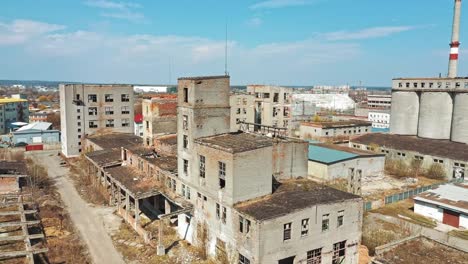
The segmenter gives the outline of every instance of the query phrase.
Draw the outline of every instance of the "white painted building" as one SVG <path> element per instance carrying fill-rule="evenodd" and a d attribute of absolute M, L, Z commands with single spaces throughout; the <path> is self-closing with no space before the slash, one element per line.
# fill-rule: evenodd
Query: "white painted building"
<path fill-rule="evenodd" d="M 414 212 L 421 215 L 431 218 L 439 222 L 458 228 L 468 229 L 468 183 L 466 182 L 459 184 L 450 184 L 442 185 L 435 189 L 427 191 L 415 197 L 414 198 Z"/>
<path fill-rule="evenodd" d="M 377 128 L 390 128 L 390 110 L 377 110 L 369 109 L 368 117 L 368 121 L 372 122 L 372 127 Z"/>

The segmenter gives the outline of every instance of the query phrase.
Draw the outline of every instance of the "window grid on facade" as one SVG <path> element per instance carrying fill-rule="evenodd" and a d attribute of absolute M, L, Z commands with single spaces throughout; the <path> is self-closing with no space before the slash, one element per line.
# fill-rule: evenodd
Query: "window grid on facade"
<path fill-rule="evenodd" d="M 306 236 L 308 235 L 309 227 L 309 220 L 308 218 L 306 219 L 302 219 L 301 224 L 301 236 Z"/>
<path fill-rule="evenodd" d="M 121 102 L 129 102 L 130 101 L 130 97 L 129 94 L 122 94 L 121 97 Z"/>
<path fill-rule="evenodd" d="M 122 122 L 122 127 L 129 127 L 130 126 L 130 122 L 129 119 L 123 119 L 121 120 Z"/>
<path fill-rule="evenodd" d="M 110 119 L 106 120 L 106 127 L 114 127 L 114 120 L 113 119 Z"/>
<path fill-rule="evenodd" d="M 307 252 L 307 264 L 321 264 L 321 253 L 322 249 L 320 247 L 319 249 L 315 249 Z"/>
<path fill-rule="evenodd" d="M 200 176 L 201 178 L 205 178 L 205 156 L 200 155 L 199 158 L 199 170 Z"/>
<path fill-rule="evenodd" d="M 113 107 L 105 107 L 105 114 L 108 115 L 113 115 L 114 114 Z"/>
<path fill-rule="evenodd" d="M 283 241 L 285 241 L 291 239 L 291 233 L 292 223 L 286 223 L 288 224 L 284 224 L 283 231 Z"/>
<path fill-rule="evenodd" d="M 121 114 L 130 114 L 130 107 L 128 106 L 122 106 L 121 109 Z"/>
<path fill-rule="evenodd" d="M 89 128 L 97 128 L 98 127 L 97 122 L 98 121 L 89 121 Z"/>
<path fill-rule="evenodd" d="M 340 264 L 345 255 L 345 249 L 346 251 L 345 245 L 346 247 L 346 241 L 340 241 L 342 242 L 335 243 L 333 246 L 333 256 L 332 263 L 335 264 Z"/>
<path fill-rule="evenodd" d="M 88 109 L 88 113 L 90 116 L 93 115 L 97 115 L 97 107 L 89 107 Z"/>
<path fill-rule="evenodd" d="M 113 102 L 114 100 L 113 99 L 113 95 L 111 94 L 105 94 L 105 102 Z"/>
<path fill-rule="evenodd" d="M 219 183 L 220 188 L 224 188 L 225 186 L 226 167 L 226 165 L 224 162 L 220 162 L 219 160 L 218 165 Z"/>
<path fill-rule="evenodd" d="M 89 94 L 88 97 L 88 102 L 97 102 L 97 95 L 95 94 Z"/>

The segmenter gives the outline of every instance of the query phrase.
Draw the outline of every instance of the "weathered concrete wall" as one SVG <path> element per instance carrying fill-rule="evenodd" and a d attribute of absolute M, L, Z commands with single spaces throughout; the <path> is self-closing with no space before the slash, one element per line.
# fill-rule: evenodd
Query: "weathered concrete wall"
<path fill-rule="evenodd" d="M 273 155 L 273 175 L 278 179 L 288 179 L 307 176 L 308 164 L 308 142 L 299 140 L 274 140 L 272 155 Z"/>
<path fill-rule="evenodd" d="M 345 179 L 348 177 L 348 172 L 350 168 L 354 168 L 356 170 L 362 170 L 362 177 L 376 176 L 383 173 L 384 169 L 385 161 L 385 157 L 383 156 L 381 157 L 363 157 L 344 161 L 329 165 L 317 162 L 311 161 L 308 162 L 309 166 L 309 174 L 326 180 Z"/>
<path fill-rule="evenodd" d="M 260 255 L 257 263 L 277 263 L 278 260 L 292 256 L 296 256 L 293 263 L 305 263 L 307 256 L 307 251 L 322 248 L 322 263 L 331 263 L 333 254 L 333 244 L 339 242 L 346 240 L 346 255 L 344 263 L 351 264 L 358 263 L 358 246 L 360 242 L 362 230 L 362 200 L 354 200 L 345 202 L 326 205 L 320 205 L 275 219 L 263 222 L 260 227 Z M 283 241 L 283 225 L 292 222 L 291 240 Z M 309 230 L 307 236 L 301 238 L 301 220 L 309 217 Z M 325 213 L 330 215 L 329 231 L 322 232 L 322 217 Z M 337 228 L 337 212 L 344 209 L 344 225 Z"/>
<path fill-rule="evenodd" d="M 436 207 L 438 206 L 433 205 L 420 201 L 415 200 L 414 208 L 414 212 L 421 215 L 434 219 L 437 221 L 442 222 L 443 218 L 443 209 Z"/>
<path fill-rule="evenodd" d="M 239 131 L 240 127 L 237 122 L 241 121 L 251 123 L 255 123 L 255 112 L 254 99 L 255 99 L 254 95 L 246 94 L 232 94 L 230 97 L 230 103 L 231 111 L 230 109 L 231 117 L 231 132 Z"/>
<path fill-rule="evenodd" d="M 162 94 L 149 99 L 145 99 L 142 101 L 143 123 L 143 138 L 146 145 L 152 146 L 153 142 L 155 136 L 159 134 L 172 134 L 177 132 L 177 96 L 172 94 Z"/>
<path fill-rule="evenodd" d="M 365 126 L 359 126 L 342 128 L 336 127 L 338 128 L 324 128 L 302 124 L 300 127 L 300 139 L 310 139 L 326 137 L 350 136 L 354 136 L 366 134 L 370 132 L 372 127 L 371 125 Z"/>

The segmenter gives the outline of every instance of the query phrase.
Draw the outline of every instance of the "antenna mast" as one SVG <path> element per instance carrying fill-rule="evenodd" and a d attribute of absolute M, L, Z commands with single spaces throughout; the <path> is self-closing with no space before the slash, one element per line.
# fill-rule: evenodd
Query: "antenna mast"
<path fill-rule="evenodd" d="M 228 57 L 227 59 L 228 53 L 228 29 L 227 20 L 226 18 L 225 31 L 225 76 L 228 76 Z"/>

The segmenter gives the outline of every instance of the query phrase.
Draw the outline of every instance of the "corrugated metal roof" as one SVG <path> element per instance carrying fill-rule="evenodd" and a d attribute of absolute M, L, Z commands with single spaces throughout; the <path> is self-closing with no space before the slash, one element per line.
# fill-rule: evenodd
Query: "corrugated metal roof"
<path fill-rule="evenodd" d="M 319 146 L 311 144 L 309 145 L 308 158 L 310 160 L 315 161 L 323 163 L 333 163 L 339 161 L 357 157 L 360 155 L 352 153 L 338 150 Z"/>
<path fill-rule="evenodd" d="M 34 130 L 39 130 L 43 131 L 44 130 L 48 130 L 52 124 L 53 123 L 45 122 L 39 122 L 35 123 L 29 124 L 18 129 L 17 131 Z"/>

